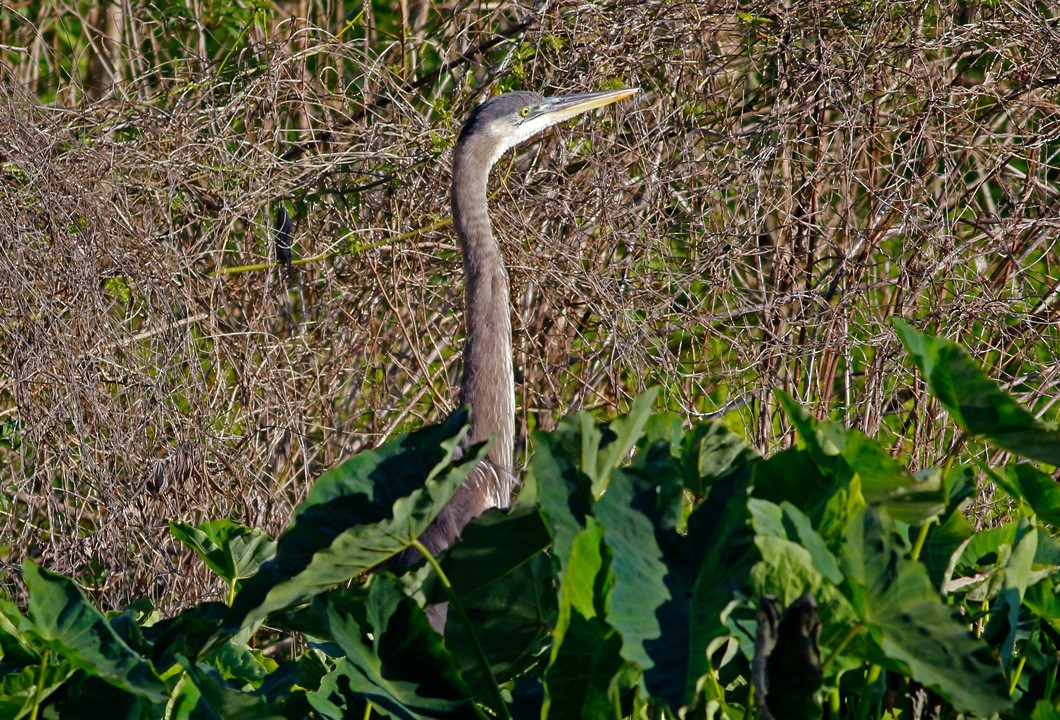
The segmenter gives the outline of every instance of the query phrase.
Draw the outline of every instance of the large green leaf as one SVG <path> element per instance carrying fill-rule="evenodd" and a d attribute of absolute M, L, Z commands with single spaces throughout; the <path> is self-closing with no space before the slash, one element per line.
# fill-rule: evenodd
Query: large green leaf
<path fill-rule="evenodd" d="M 1057 585 L 1059 578 L 1054 577 L 1040 581 L 1028 588 L 1024 596 L 1024 606 L 1036 616 L 1040 618 L 1050 626 L 1056 636 L 1060 637 L 1060 589 Z"/>
<path fill-rule="evenodd" d="M 842 578 L 837 561 L 810 525 L 808 519 L 793 505 L 786 502 L 781 506 L 754 497 L 747 503 L 755 532 L 755 544 L 762 558 L 752 569 L 750 577 L 755 596 L 771 595 L 776 597 L 782 607 L 788 606 L 805 593 L 816 593 L 826 575 L 831 582 L 840 582 Z"/>
<path fill-rule="evenodd" d="M 628 412 L 608 423 L 603 433 L 604 441 L 597 446 L 595 456 L 592 462 L 583 462 L 583 467 L 592 481 L 594 496 L 599 496 L 607 485 L 612 471 L 624 461 L 643 435 L 644 429 L 651 413 L 651 408 L 659 392 L 659 387 L 653 387 L 635 398 Z M 593 449 L 587 445 L 585 453 L 590 453 Z"/>
<path fill-rule="evenodd" d="M 1028 458 L 1060 466 L 1060 433 L 1055 425 L 1040 422 L 986 375 L 972 357 L 961 347 L 951 341 L 922 334 L 903 320 L 895 318 L 893 322 L 902 340 L 932 393 L 939 401 L 961 429 L 1000 448 Z"/>
<path fill-rule="evenodd" d="M 25 560 L 23 567 L 23 577 L 30 592 L 29 616 L 35 633 L 49 648 L 76 667 L 127 692 L 142 696 L 154 702 L 163 702 L 166 696 L 165 688 L 148 663 L 130 648 L 113 630 L 107 620 L 87 599 L 79 587 L 70 580 L 41 568 L 31 560 Z"/>
<path fill-rule="evenodd" d="M 469 718 L 477 714 L 469 689 L 461 678 L 456 661 L 446 650 L 441 637 L 434 631 L 422 609 L 402 592 L 401 585 L 388 574 L 373 577 L 368 588 L 333 593 L 316 599 L 312 608 L 330 637 L 345 654 L 317 691 L 309 694 L 310 703 L 326 714 L 334 714 L 334 708 L 343 708 L 346 713 L 364 699 L 382 713 L 394 718 Z"/>
<path fill-rule="evenodd" d="M 496 510 L 488 511 L 466 527 L 458 543 L 445 555 L 442 565 L 455 594 L 475 628 L 475 641 L 469 637 L 463 623 L 457 622 L 452 613 L 445 629 L 446 645 L 459 662 L 463 676 L 479 697 L 488 697 L 489 678 L 483 670 L 474 644 L 476 640 L 484 651 L 494 678 L 499 683 L 507 682 L 535 662 L 550 637 L 549 629 L 555 625 L 557 612 L 552 563 L 543 551 L 550 543 L 550 536 L 535 508 L 519 507 L 507 513 Z"/>
<path fill-rule="evenodd" d="M 33 664 L 39 662 L 40 658 L 38 650 L 44 648 L 34 648 L 34 638 L 36 638 L 32 623 L 13 602 L 0 595 L 0 660 L 9 664 Z"/>
<path fill-rule="evenodd" d="M 589 517 L 586 529 L 574 538 L 561 589 L 559 614 L 549 666 L 544 676 L 545 698 L 541 716 L 554 720 L 573 718 L 589 720 L 620 717 L 612 692 L 613 682 L 622 667 L 620 635 L 603 619 L 610 590 L 609 556 L 603 538 L 603 529 Z"/>
<path fill-rule="evenodd" d="M 276 542 L 261 530 L 250 528 L 226 519 L 222 519 L 193 526 L 177 522 L 170 523 L 171 531 L 177 539 L 196 551 L 213 571 L 232 587 L 236 582 L 254 575 L 261 565 L 275 554 Z"/>
<path fill-rule="evenodd" d="M 830 473 L 841 482 L 856 480 L 866 502 L 885 508 L 892 518 L 916 525 L 937 516 L 946 509 L 947 499 L 945 486 L 939 473 L 912 474 L 904 464 L 893 458 L 885 448 L 856 429 L 846 429 L 834 423 L 816 420 L 785 393 L 777 391 L 776 395 L 789 418 L 798 430 L 800 439 L 823 472 Z"/>
<path fill-rule="evenodd" d="M 751 467 L 746 465 L 740 469 L 711 484 L 707 496 L 695 507 L 688 520 L 688 549 L 690 566 L 695 569 L 690 595 L 689 646 L 697 650 L 690 655 L 689 678 L 700 678 L 709 671 L 709 655 L 698 650 L 707 648 L 713 640 L 730 632 L 721 617 L 725 608 L 747 585 L 751 569 L 758 558 L 748 508 Z"/>
<path fill-rule="evenodd" d="M 172 618 L 167 618 L 142 629 L 145 638 L 151 645 L 151 661 L 161 672 L 179 662 L 179 657 L 197 657 L 217 631 L 228 608 L 221 602 L 208 602 L 186 608 Z"/>
<path fill-rule="evenodd" d="M 964 516 L 960 506 L 950 511 L 943 519 L 938 526 L 932 529 L 923 547 L 920 557 L 928 571 L 932 584 L 944 595 L 948 594 L 948 584 L 953 576 L 958 560 L 966 545 L 975 533 L 975 529 Z"/>
<path fill-rule="evenodd" d="M 581 470 L 580 463 L 583 429 L 575 416 L 562 419 L 556 430 L 550 433 L 536 432 L 531 436 L 534 452 L 524 478 L 524 485 L 516 505 L 537 507 L 552 537 L 554 558 L 561 573 L 571 553 L 574 538 L 584 529 L 585 519 L 591 510 L 593 498 L 590 478 Z"/>
<path fill-rule="evenodd" d="M 638 665 L 643 672 L 643 685 L 648 694 L 675 709 L 681 707 L 694 690 L 696 678 L 691 676 L 691 654 L 704 652 L 706 647 L 694 648 L 689 641 L 691 579 L 695 575 L 687 565 L 687 553 L 683 551 L 685 542 L 673 529 L 674 505 L 680 506 L 680 484 L 676 473 L 645 472 L 641 470 L 613 471 L 608 491 L 595 505 L 595 516 L 606 529 L 603 540 L 610 551 L 613 581 L 606 621 L 622 635 L 622 658 Z"/>
<path fill-rule="evenodd" d="M 719 420 L 694 426 L 685 436 L 681 444 L 681 456 L 683 460 L 684 480 L 686 488 L 699 498 L 706 495 L 711 485 L 736 473 L 743 473 L 760 459 L 758 452 L 751 448 L 743 438 L 729 430 Z"/>
<path fill-rule="evenodd" d="M 653 388 L 636 398 L 629 414 L 606 423 L 598 423 L 587 413 L 581 412 L 564 417 L 551 433 L 535 432 L 532 437 L 534 453 L 527 471 L 518 505 L 537 505 L 553 536 L 554 552 L 562 577 L 565 560 L 570 555 L 572 539 L 584 529 L 584 518 L 589 513 L 593 501 L 602 494 L 608 483 L 611 473 L 629 454 L 643 435 L 650 418 L 650 409 L 659 389 Z"/>
<path fill-rule="evenodd" d="M 182 690 L 187 699 L 182 703 L 189 708 L 189 718 L 208 718 L 212 720 L 283 720 L 283 716 L 272 708 L 261 693 L 256 691 L 243 691 L 231 685 L 213 668 L 183 659 L 181 663 L 188 677 L 188 683 Z"/>
<path fill-rule="evenodd" d="M 851 603 L 866 627 L 876 651 L 864 660 L 888 665 L 937 692 L 959 710 L 987 715 L 1009 707 L 1007 683 L 989 647 L 970 633 L 968 627 L 955 619 L 934 588 L 923 565 L 908 558 L 908 549 L 884 513 L 869 507 L 849 525 L 842 561 Z"/>
<path fill-rule="evenodd" d="M 990 476 L 1007 494 L 1024 504 L 1027 511 L 1056 528 L 1060 528 L 1060 485 L 1049 475 L 1028 463 L 1012 463 L 1002 468 L 986 469 Z"/>
<path fill-rule="evenodd" d="M 256 629 L 268 614 L 298 604 L 389 559 L 409 547 L 439 513 L 482 456 L 483 446 L 472 447 L 458 462 L 453 459 L 459 441 L 466 431 L 467 411 L 463 408 L 443 422 L 396 438 L 374 450 L 363 452 L 323 475 L 300 506 L 287 530 L 278 538 L 275 558 L 263 564 L 258 573 L 244 582 L 224 623 L 227 634 Z"/>
<path fill-rule="evenodd" d="M 848 479 L 840 479 L 822 471 L 811 452 L 804 448 L 791 447 L 753 465 L 753 496 L 777 504 L 790 503 L 807 516 L 818 534 L 831 546 L 839 549 L 847 523 L 865 504 L 859 485 Z"/>

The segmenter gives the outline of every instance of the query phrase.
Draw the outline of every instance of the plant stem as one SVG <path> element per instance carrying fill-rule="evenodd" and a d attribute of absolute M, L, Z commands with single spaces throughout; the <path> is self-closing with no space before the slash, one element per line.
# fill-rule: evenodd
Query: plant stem
<path fill-rule="evenodd" d="M 440 565 L 430 552 L 417 540 L 413 540 L 411 546 L 418 550 L 431 566 L 449 598 L 450 608 L 455 610 L 470 639 L 482 670 L 488 679 L 493 701 L 499 711 L 506 720 L 512 720 L 507 707 L 502 697 L 495 678 L 490 668 L 488 660 L 475 632 L 474 627 L 456 596 L 451 584 Z"/>
<path fill-rule="evenodd" d="M 43 654 L 41 660 L 40 670 L 34 696 L 34 700 L 30 715 L 30 720 L 37 720 L 41 700 L 43 693 L 47 669 L 50 658 L 50 649 L 46 649 Z"/>
<path fill-rule="evenodd" d="M 863 623 L 857 623 L 850 628 L 846 634 L 825 660 L 821 667 L 822 674 L 826 672 L 830 665 L 840 654 L 845 648 L 864 628 Z"/>
<path fill-rule="evenodd" d="M 1011 697 L 1015 691 L 1018 680 L 1019 680 L 1027 658 L 1025 653 L 1020 659 L 1010 682 L 1009 691 L 1009 696 Z"/>
<path fill-rule="evenodd" d="M 933 518 L 921 524 L 917 538 L 911 552 L 911 556 L 912 560 L 917 561 L 925 543 L 929 528 L 935 521 Z"/>

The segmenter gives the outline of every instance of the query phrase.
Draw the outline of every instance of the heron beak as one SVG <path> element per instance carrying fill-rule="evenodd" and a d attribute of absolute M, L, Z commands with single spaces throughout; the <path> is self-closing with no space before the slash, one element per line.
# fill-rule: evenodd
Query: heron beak
<path fill-rule="evenodd" d="M 575 94 L 551 98 L 547 98 L 539 105 L 534 114 L 539 117 L 547 118 L 549 125 L 557 123 L 590 110 L 610 104 L 629 97 L 638 92 L 639 88 L 624 89 Z"/>

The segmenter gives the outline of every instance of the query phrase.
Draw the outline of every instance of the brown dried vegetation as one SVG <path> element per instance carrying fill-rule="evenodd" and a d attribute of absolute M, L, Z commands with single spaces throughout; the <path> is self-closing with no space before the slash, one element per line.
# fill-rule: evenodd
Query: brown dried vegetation
<path fill-rule="evenodd" d="M 448 222 L 448 153 L 465 112 L 489 92 L 518 87 L 556 93 L 621 84 L 643 88 L 637 97 L 523 147 L 494 170 L 493 216 L 511 264 L 520 432 L 546 427 L 574 407 L 616 412 L 647 385 L 662 384 L 666 404 L 691 422 L 726 409 L 725 420 L 765 450 L 791 442 L 770 392 L 780 387 L 816 410 L 885 440 L 923 466 L 978 448 L 952 432 L 910 372 L 886 318 L 896 314 L 972 348 L 993 373 L 1046 418 L 1056 418 L 1059 378 L 1057 232 L 1060 221 L 1060 14 L 1050 2 L 741 2 L 606 0 L 397 3 L 386 13 L 363 4 L 304 0 L 255 13 L 235 3 L 206 3 L 221 19 L 128 3 L 30 4 L 0 11 L 0 479 L 0 540 L 11 568 L 27 553 L 79 578 L 115 607 L 145 592 L 166 608 L 213 589 L 169 536 L 167 522 L 231 517 L 275 532 L 322 469 L 409 426 L 440 418 L 452 408 L 461 336 L 460 258 Z M 273 264 L 273 217 L 282 202 L 294 217 L 295 263 L 289 273 Z"/>

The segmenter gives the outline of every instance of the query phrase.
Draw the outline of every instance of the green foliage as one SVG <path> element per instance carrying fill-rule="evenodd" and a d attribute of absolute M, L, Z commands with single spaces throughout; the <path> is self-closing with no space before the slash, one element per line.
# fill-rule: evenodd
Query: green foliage
<path fill-rule="evenodd" d="M 1013 502 L 1004 524 L 977 532 L 961 513 L 974 491 L 974 471 L 966 466 L 914 472 L 866 435 L 815 418 L 784 394 L 778 401 L 799 434 L 798 445 L 765 459 L 717 421 L 684 430 L 672 416 L 651 414 L 652 393 L 637 399 L 627 416 L 603 424 L 580 412 L 550 433 L 534 433 L 535 451 L 517 507 L 480 516 L 445 555 L 405 568 L 387 562 L 415 542 L 481 457 L 481 447 L 455 452 L 468 424 L 466 411 L 353 458 L 322 476 L 278 540 L 228 520 L 170 527 L 228 587 L 229 603 L 201 603 L 163 621 L 143 602 L 109 619 L 93 607 L 74 583 L 26 561 L 22 570 L 31 595 L 26 612 L 0 600 L 0 710 L 4 717 L 76 716 L 93 697 L 129 717 L 232 718 L 360 717 L 433 718 L 500 717 L 597 718 L 704 716 L 754 718 L 754 677 L 769 684 L 768 710 L 787 707 L 794 717 L 869 718 L 907 717 L 925 690 L 939 717 L 1053 718 L 1060 695 L 1055 679 L 1060 663 L 1060 545 L 1053 539 L 1060 517 L 1060 495 L 1047 472 L 1025 460 L 984 471 Z M 901 327 L 929 386 L 963 429 L 1031 461 L 1050 457 L 1045 428 L 1029 417 L 955 347 Z M 798 643 L 785 645 L 781 607 L 796 608 Z M 777 642 L 768 649 L 755 627 L 765 617 Z"/>

